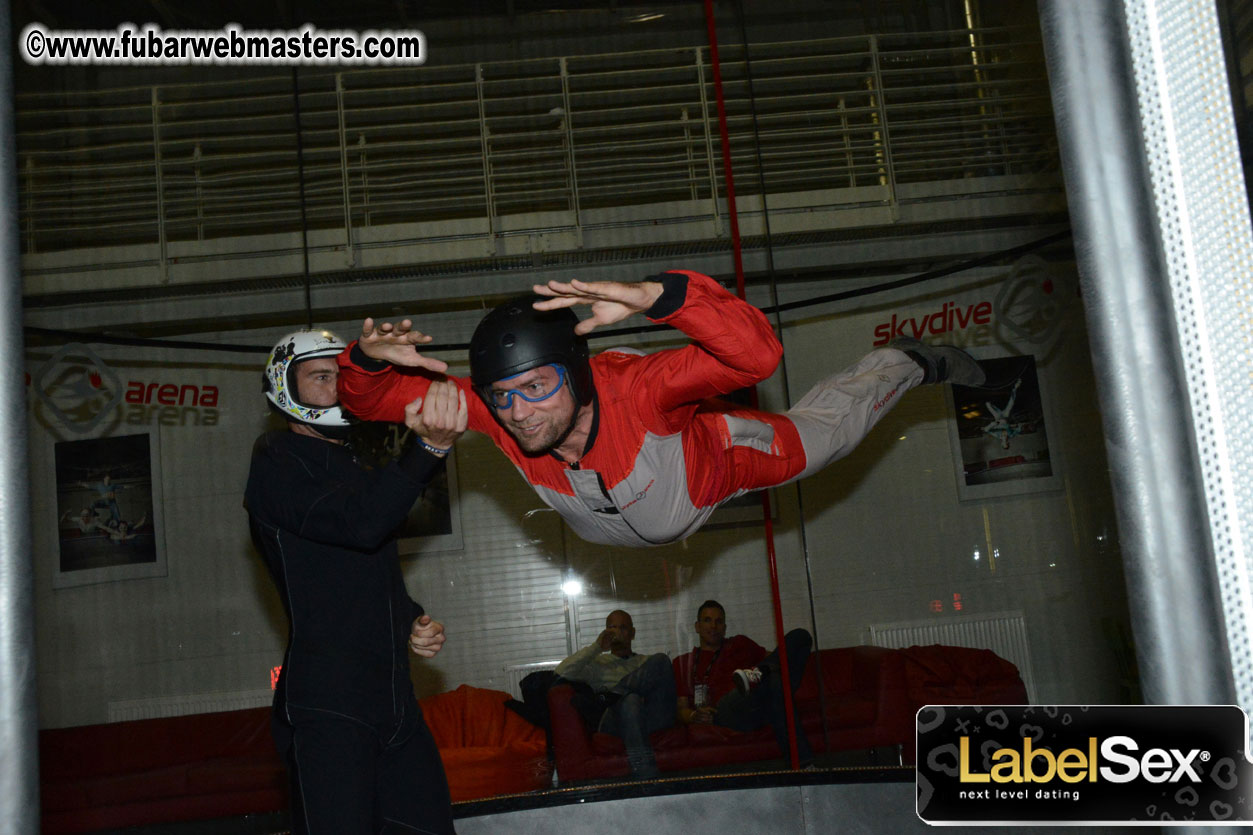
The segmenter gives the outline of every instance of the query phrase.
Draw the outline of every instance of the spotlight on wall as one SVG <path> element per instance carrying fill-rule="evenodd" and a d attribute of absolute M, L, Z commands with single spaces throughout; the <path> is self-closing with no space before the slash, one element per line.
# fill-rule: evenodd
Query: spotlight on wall
<path fill-rule="evenodd" d="M 562 591 L 569 597 L 575 597 L 581 594 L 583 590 L 583 586 L 580 580 L 576 579 L 570 579 L 562 584 Z"/>

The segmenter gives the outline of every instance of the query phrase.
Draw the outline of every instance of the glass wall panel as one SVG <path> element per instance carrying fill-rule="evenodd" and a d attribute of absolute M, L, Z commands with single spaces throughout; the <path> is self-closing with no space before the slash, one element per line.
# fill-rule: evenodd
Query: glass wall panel
<path fill-rule="evenodd" d="M 486 310 L 541 281 L 638 281 L 675 268 L 708 274 L 765 312 L 783 347 L 783 362 L 756 387 L 761 410 L 785 413 L 825 379 L 904 336 L 966 349 L 988 374 L 984 387 L 929 385 L 860 403 L 832 431 L 853 431 L 857 407 L 885 417 L 847 456 L 808 478 L 769 490 L 769 525 L 757 493 L 735 498 L 683 541 L 644 548 L 588 543 L 564 523 L 485 434 L 468 432 L 398 538 L 408 592 L 448 628 L 448 645 L 433 659 L 411 659 L 411 681 L 442 750 L 456 801 L 632 777 L 621 742 L 585 720 L 570 692 L 544 721 L 557 664 L 598 642 L 614 610 L 631 615 L 634 652 L 679 658 L 698 645 L 699 604 L 713 598 L 724 607 L 726 632 L 774 650 L 781 630 L 806 629 L 814 643 L 794 703 L 819 767 L 886 768 L 912 763 L 914 711 L 929 702 L 1135 703 L 1139 696 L 1108 471 L 1033 3 L 837 2 L 713 3 L 720 59 L 715 67 L 701 4 L 522 4 L 401 22 L 393 9 L 309 14 L 319 28 L 423 28 L 431 53 L 424 67 L 18 68 L 18 154 L 27 310 L 41 726 L 47 731 L 266 707 L 288 637 L 283 608 L 250 538 L 241 500 L 254 438 L 277 423 L 255 386 L 270 344 L 309 321 L 353 339 L 366 316 L 412 320 L 453 375 L 468 375 L 467 342 Z M 678 725 L 654 737 L 661 777 L 786 767 L 761 696 L 753 730 Z M 122 515 L 145 516 L 154 558 L 128 557 L 130 545 L 74 526 L 95 482 L 126 464 Z M 593 333 L 591 351 L 672 352 L 689 342 L 679 331 L 635 316 Z M 114 460 L 108 450 L 67 470 L 75 442 L 132 437 L 149 439 L 150 459 Z M 701 471 L 737 442 L 730 429 L 706 446 L 674 446 L 661 466 Z M 373 426 L 357 444 L 375 466 L 396 454 L 403 433 Z M 607 421 L 596 442 L 633 462 L 644 442 Z M 101 539 L 101 564 L 78 569 L 65 549 L 85 534 Z M 501 736 L 478 738 L 466 728 L 491 725 Z M 117 25 L 77 19 L 58 28 Z M 143 481 L 153 500 L 133 507 Z"/>

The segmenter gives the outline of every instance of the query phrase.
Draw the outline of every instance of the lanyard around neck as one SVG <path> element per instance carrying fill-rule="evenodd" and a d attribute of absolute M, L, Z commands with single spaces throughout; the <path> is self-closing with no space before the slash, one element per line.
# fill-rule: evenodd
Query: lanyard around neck
<path fill-rule="evenodd" d="M 716 663 L 725 645 L 725 640 L 715 652 L 701 678 L 701 682 L 707 682 L 712 668 Z M 692 672 L 692 683 L 695 684 L 696 679 L 695 675 L 696 661 L 699 656 L 700 649 L 698 648 L 696 658 L 693 659 Z"/>

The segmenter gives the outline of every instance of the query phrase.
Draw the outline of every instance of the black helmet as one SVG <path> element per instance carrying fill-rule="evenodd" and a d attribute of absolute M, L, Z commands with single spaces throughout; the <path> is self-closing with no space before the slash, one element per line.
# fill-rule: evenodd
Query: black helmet
<path fill-rule="evenodd" d="M 532 304 L 545 298 L 534 293 L 511 299 L 493 309 L 481 320 L 470 341 L 470 359 L 471 381 L 483 400 L 490 402 L 487 392 L 492 383 L 544 365 L 559 364 L 565 367 L 575 398 L 581 406 L 591 402 L 593 391 L 587 339 L 573 333 L 579 318 L 568 308 L 546 311 L 535 310 Z"/>

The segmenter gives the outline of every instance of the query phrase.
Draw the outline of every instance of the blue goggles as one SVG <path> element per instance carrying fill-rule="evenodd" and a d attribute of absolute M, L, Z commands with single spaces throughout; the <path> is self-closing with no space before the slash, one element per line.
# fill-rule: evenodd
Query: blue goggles
<path fill-rule="evenodd" d="M 520 388 L 497 390 L 490 389 L 486 392 L 489 403 L 498 410 L 504 410 L 512 407 L 515 394 L 528 402 L 534 403 L 546 400 L 558 393 L 564 384 L 565 376 L 565 369 L 563 365 L 556 364 L 548 366 L 556 370 L 557 376 L 555 382 L 544 377 L 536 378 Z M 507 382 L 535 369 L 531 369 L 504 379 L 498 382 Z"/>

